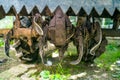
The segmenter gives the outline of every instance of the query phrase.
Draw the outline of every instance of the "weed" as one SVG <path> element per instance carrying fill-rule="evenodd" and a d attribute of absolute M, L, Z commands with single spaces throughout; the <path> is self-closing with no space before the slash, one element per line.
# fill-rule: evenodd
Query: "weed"
<path fill-rule="evenodd" d="M 46 70 L 45 70 L 41 72 L 40 75 L 42 80 L 67 80 L 68 76 L 57 74 L 59 73 L 55 74 L 50 74 L 50 71 Z"/>
<path fill-rule="evenodd" d="M 1 37 L 0 40 L 0 47 L 4 47 L 4 41 Z"/>
<path fill-rule="evenodd" d="M 47 80 L 45 79 L 49 79 L 50 72 L 46 70 L 42 71 L 40 74 L 41 78 Z"/>

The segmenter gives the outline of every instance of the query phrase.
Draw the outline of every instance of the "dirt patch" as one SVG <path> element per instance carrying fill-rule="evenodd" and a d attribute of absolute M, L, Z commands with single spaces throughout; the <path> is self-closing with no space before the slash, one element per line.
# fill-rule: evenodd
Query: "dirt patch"
<path fill-rule="evenodd" d="M 87 64 L 82 62 L 79 64 L 74 66 L 69 64 L 67 63 L 69 62 L 66 62 L 62 64 L 61 64 L 57 62 L 58 63 L 56 63 L 52 66 L 44 66 L 41 64 L 37 65 L 34 69 L 36 69 L 37 69 L 37 71 L 38 75 L 41 71 L 46 70 L 50 71 L 51 74 L 55 74 L 57 73 L 65 75 L 70 74 L 69 79 L 72 80 L 120 80 L 119 76 L 118 78 L 117 76 L 119 75 L 120 71 L 120 67 L 117 67 L 116 64 L 111 65 L 113 66 L 113 69 L 111 70 L 109 70 L 105 68 L 105 69 L 97 67 L 97 65 L 95 64 Z M 21 64 L 16 58 L 14 53 L 16 52 L 13 50 L 10 51 L 10 55 L 12 59 L 11 59 L 7 57 L 6 56 L 4 52 L 4 48 L 0 48 L 0 60 L 6 59 L 8 61 L 3 62 L 5 63 L 0 63 L 0 74 L 4 73 L 5 75 L 7 70 L 8 71 L 12 69 L 14 67 L 16 67 L 20 65 Z M 29 72 L 31 72 L 33 69 L 30 69 L 28 70 L 26 71 L 28 72 L 24 71 L 26 72 L 22 74 L 24 75 L 20 75 L 18 78 L 18 76 L 14 76 L 13 80 L 14 79 L 22 80 L 26 79 L 30 80 L 31 79 L 31 77 L 26 74 Z M 41 77 L 39 76 L 35 76 L 39 79 Z M 37 80 L 36 79 L 36 78 L 34 79 L 32 78 L 32 80 Z M 34 73 L 30 74 L 28 75 L 34 75 L 32 74 Z M 6 75 L 3 76 L 7 77 Z M 18 68 L 17 70 L 19 70 Z M 0 77 L 1 79 L 1 75 Z M 11 78 L 11 75 L 10 76 Z"/>
<path fill-rule="evenodd" d="M 0 73 L 10 68 L 19 64 L 19 62 L 15 56 L 15 50 L 13 49 L 10 50 L 10 58 L 6 56 L 4 51 L 4 47 L 0 47 L 0 62 L 1 60 L 0 65 Z"/>
<path fill-rule="evenodd" d="M 72 80 L 120 80 L 119 76 L 118 75 L 119 71 L 120 73 L 120 67 L 115 64 L 111 65 L 113 66 L 112 69 L 112 70 L 104 68 L 102 68 L 98 67 L 95 63 L 93 64 L 81 62 L 80 64 L 74 66 L 74 65 L 67 64 L 69 63 L 67 62 L 63 64 L 58 63 L 53 65 L 54 66 L 48 66 L 50 67 L 46 66 L 48 67 L 41 65 L 41 64 L 37 66 L 38 72 L 39 73 L 44 70 L 46 70 L 50 71 L 51 74 L 55 74 L 68 75 L 70 74 L 69 79 Z"/>

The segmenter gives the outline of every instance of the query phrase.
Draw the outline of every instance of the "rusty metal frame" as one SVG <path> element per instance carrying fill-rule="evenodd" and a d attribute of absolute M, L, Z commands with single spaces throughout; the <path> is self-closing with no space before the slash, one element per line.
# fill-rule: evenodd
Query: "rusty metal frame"
<path fill-rule="evenodd" d="M 118 21 L 115 20 L 118 20 L 120 13 L 120 0 L 0 0 L 0 19 L 4 18 L 6 15 L 9 16 L 15 16 L 15 15 L 17 11 L 17 14 L 24 16 L 30 15 L 34 12 L 35 13 L 40 13 L 41 15 L 50 16 L 53 14 L 57 7 L 60 7 L 63 11 L 65 13 L 69 16 L 90 16 L 95 17 L 108 18 L 112 18 L 114 22 L 113 25 L 114 32 L 112 29 L 112 32 L 116 33 L 114 34 L 118 34 L 115 36 L 118 36 L 119 32 L 118 33 L 119 29 L 118 31 L 114 31 L 118 29 Z M 110 30 L 103 30 L 106 34 L 110 35 L 111 31 Z"/>

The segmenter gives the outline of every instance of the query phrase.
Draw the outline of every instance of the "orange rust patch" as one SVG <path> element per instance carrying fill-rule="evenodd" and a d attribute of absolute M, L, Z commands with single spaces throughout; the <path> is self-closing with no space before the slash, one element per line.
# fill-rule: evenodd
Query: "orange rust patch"
<path fill-rule="evenodd" d="M 14 35 L 11 37 L 14 38 L 27 37 L 29 39 L 32 37 L 37 37 L 39 34 L 38 35 L 34 29 L 26 28 L 16 28 L 14 31 Z"/>
<path fill-rule="evenodd" d="M 6 35 L 10 30 L 11 29 L 0 29 L 0 35 Z"/>

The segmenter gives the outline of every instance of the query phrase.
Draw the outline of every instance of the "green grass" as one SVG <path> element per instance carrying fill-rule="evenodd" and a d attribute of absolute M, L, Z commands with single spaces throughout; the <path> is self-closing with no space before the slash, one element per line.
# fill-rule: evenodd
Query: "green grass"
<path fill-rule="evenodd" d="M 0 38 L 0 47 L 4 47 L 4 42 L 3 38 Z"/>
<path fill-rule="evenodd" d="M 95 64 L 99 66 L 97 67 L 100 67 L 104 69 L 110 69 L 110 66 L 114 63 L 119 59 L 120 59 L 120 47 L 118 47 L 118 45 L 119 41 L 110 41 L 109 39 L 109 43 L 106 47 L 106 51 L 99 57 L 95 59 Z M 69 56 L 72 56 L 77 54 L 77 51 L 75 46 L 73 46 L 73 43 L 70 43 L 68 48 L 65 54 Z"/>
<path fill-rule="evenodd" d="M 74 47 L 73 43 L 70 43 L 68 48 L 66 52 L 65 51 L 65 55 L 72 56 L 77 54 L 77 50 L 75 46 Z"/>
<path fill-rule="evenodd" d="M 40 75 L 43 80 L 67 80 L 68 76 L 62 75 L 58 73 L 54 74 L 50 74 L 50 71 L 46 70 L 42 70 L 44 71 L 40 72 Z"/>
<path fill-rule="evenodd" d="M 95 62 L 98 66 L 99 67 L 103 69 L 108 69 L 109 70 L 112 64 L 114 64 L 119 58 L 120 60 L 120 49 L 116 43 L 117 42 L 111 42 L 113 43 L 109 43 L 106 47 L 106 50 L 100 57 L 95 60 Z"/>
<path fill-rule="evenodd" d="M 0 47 L 5 47 L 4 43 L 5 45 L 5 43 L 3 38 L 0 38 Z M 14 42 L 15 41 L 10 41 L 11 46 Z"/>

